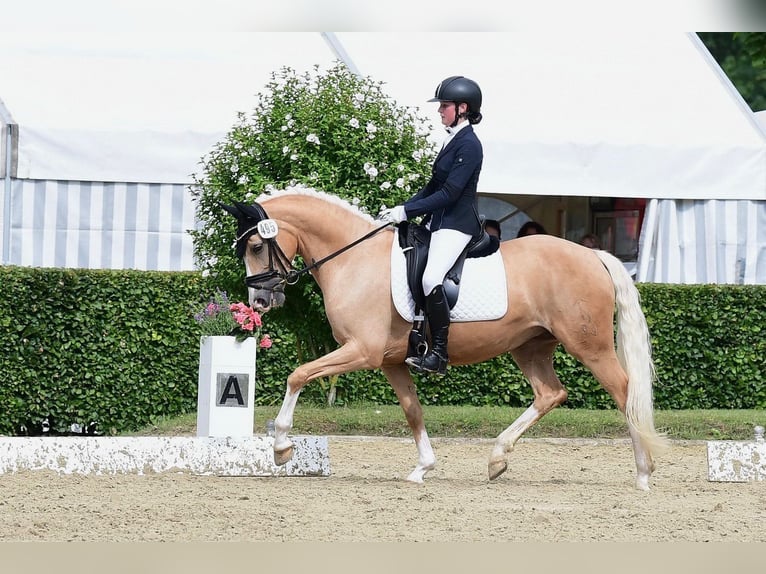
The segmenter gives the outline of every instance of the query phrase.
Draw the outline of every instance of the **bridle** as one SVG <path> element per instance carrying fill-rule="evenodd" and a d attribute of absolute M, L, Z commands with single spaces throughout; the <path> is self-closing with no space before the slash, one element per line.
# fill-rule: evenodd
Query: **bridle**
<path fill-rule="evenodd" d="M 270 237 L 262 237 L 268 253 L 269 266 L 268 271 L 246 276 L 245 281 L 246 286 L 257 290 L 278 291 L 284 291 L 284 284 L 291 285 L 296 284 L 301 276 L 319 267 L 323 264 L 371 237 L 392 224 L 385 223 L 344 247 L 317 261 L 312 259 L 312 263 L 299 269 L 294 268 L 292 262 L 283 251 L 276 240 L 276 233 Z M 259 232 L 259 224 L 270 219 L 264 209 L 259 203 L 254 203 L 253 207 L 258 214 L 255 224 L 239 234 L 235 241 L 236 252 L 240 258 L 244 257 L 247 242 L 252 235 Z"/>

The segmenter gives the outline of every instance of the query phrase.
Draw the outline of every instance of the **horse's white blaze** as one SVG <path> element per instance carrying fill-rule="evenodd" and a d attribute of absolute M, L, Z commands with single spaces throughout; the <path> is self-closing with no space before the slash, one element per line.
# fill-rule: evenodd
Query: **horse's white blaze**
<path fill-rule="evenodd" d="M 251 287 L 247 287 L 249 305 L 255 309 L 256 290 Z M 247 276 L 255 275 L 253 271 L 245 258 L 244 261 L 246 273 L 246 277 Z"/>
<path fill-rule="evenodd" d="M 275 430 L 274 451 L 282 451 L 290 448 L 294 445 L 288 437 L 288 433 L 292 428 L 294 412 L 300 392 L 291 393 L 288 385 L 284 400 L 279 412 L 275 420 Z"/>

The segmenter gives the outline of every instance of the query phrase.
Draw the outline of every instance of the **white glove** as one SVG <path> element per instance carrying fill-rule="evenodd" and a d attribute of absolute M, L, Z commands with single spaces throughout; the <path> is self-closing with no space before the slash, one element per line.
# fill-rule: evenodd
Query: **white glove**
<path fill-rule="evenodd" d="M 404 206 L 401 205 L 386 209 L 381 211 L 378 218 L 382 221 L 396 224 L 401 222 L 407 219 L 406 211 Z"/>

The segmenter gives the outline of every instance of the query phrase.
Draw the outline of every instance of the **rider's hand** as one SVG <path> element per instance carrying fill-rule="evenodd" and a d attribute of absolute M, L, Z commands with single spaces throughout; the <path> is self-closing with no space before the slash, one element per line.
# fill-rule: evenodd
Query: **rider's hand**
<path fill-rule="evenodd" d="M 390 208 L 381 210 L 378 217 L 382 221 L 397 224 L 407 219 L 406 211 L 404 206 L 401 205 Z"/>

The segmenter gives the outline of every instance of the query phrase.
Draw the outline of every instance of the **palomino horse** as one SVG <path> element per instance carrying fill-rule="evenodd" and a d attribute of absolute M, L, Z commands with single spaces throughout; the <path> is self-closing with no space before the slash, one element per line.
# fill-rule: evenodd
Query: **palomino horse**
<path fill-rule="evenodd" d="M 626 416 L 637 468 L 637 488 L 647 490 L 654 467 L 653 457 L 666 443 L 664 436 L 656 432 L 653 419 L 653 367 L 648 329 L 639 301 L 639 294 L 621 262 L 611 255 L 548 235 L 537 235 L 501 243 L 501 253 L 505 268 L 508 304 L 506 314 L 497 320 L 452 323 L 448 348 L 451 365 L 473 364 L 509 352 L 533 388 L 534 402 L 496 438 L 488 463 L 489 480 L 495 479 L 508 469 L 506 457 L 522 434 L 547 413 L 565 401 L 568 394 L 553 369 L 553 355 L 558 343 L 589 369 Z M 262 313 L 284 302 L 283 284 L 295 282 L 303 272 L 310 272 L 322 290 L 326 313 L 339 348 L 318 359 L 299 366 L 287 378 L 286 394 L 275 422 L 274 458 L 277 465 L 285 464 L 293 457 L 293 444 L 289 437 L 296 403 L 302 388 L 313 379 L 364 369 L 381 369 L 394 389 L 414 437 L 419 461 L 406 480 L 420 483 L 436 461 L 412 377 L 404 363 L 411 324 L 398 314 L 392 301 L 390 251 L 396 234 L 339 197 L 308 189 L 296 188 L 260 196 L 254 205 L 222 206 L 238 219 L 236 248 L 245 263 L 250 304 Z M 297 271 L 291 265 L 296 253 L 311 265 Z M 616 351 L 614 325 L 615 304 L 617 320 Z"/>

